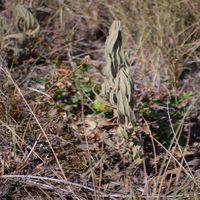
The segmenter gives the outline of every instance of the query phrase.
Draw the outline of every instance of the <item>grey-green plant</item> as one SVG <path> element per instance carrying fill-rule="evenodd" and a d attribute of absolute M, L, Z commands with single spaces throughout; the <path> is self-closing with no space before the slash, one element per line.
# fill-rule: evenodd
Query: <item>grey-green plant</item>
<path fill-rule="evenodd" d="M 16 55 L 23 49 L 21 49 L 23 45 L 27 38 L 31 37 L 35 37 L 39 32 L 40 28 L 40 26 L 37 20 L 33 15 L 24 5 L 13 2 L 12 2 L 10 6 L 9 7 L 11 11 L 12 15 L 12 19 L 10 22 L 8 18 L 2 17 L 0 19 L 0 23 L 1 27 L 0 32 L 0 39 L 1 47 L 4 47 L 13 50 L 15 55 Z"/>
<path fill-rule="evenodd" d="M 134 106 L 134 100 L 133 96 L 134 90 L 134 84 L 132 79 L 129 74 L 129 65 L 128 63 L 122 47 L 122 29 L 121 22 L 116 20 L 112 24 L 109 31 L 109 35 L 107 38 L 105 46 L 105 50 L 106 64 L 103 70 L 105 77 L 104 83 L 102 85 L 101 90 L 99 96 L 109 102 L 112 106 L 117 111 L 118 121 L 119 125 L 125 126 L 131 123 L 133 127 L 135 123 Z"/>
<path fill-rule="evenodd" d="M 37 20 L 33 15 L 24 5 L 18 4 L 13 7 L 13 17 L 14 25 L 16 28 L 18 32 L 20 32 L 33 35 L 37 34 L 39 31 L 40 26 Z"/>
<path fill-rule="evenodd" d="M 33 15 L 24 5 L 16 3 L 15 5 L 15 3 L 10 6 L 10 7 L 12 14 L 12 29 L 11 31 L 11 26 L 9 32 L 13 32 L 11 34 L 5 35 L 4 35 L 2 39 L 2 43 L 4 43 L 6 48 L 12 49 L 14 51 L 14 55 L 18 55 L 18 53 L 22 50 L 23 46 L 24 45 L 27 38 L 34 37 L 39 33 L 40 27 L 40 26 L 37 20 Z"/>

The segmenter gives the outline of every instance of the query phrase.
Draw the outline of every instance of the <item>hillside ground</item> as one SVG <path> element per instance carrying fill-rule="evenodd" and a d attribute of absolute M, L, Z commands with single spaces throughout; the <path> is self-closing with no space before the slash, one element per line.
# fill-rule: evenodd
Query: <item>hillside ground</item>
<path fill-rule="evenodd" d="M 0 199 L 4 200 L 11 199 L 61 199 L 65 200 L 76 199 L 113 199 L 117 200 L 126 199 L 185 199 L 196 200 L 200 199 L 200 124 L 199 119 L 200 107 L 200 47 L 200 2 L 196 0 L 185 1 L 160 0 L 144 1 L 133 0 L 115 1 L 105 0 L 93 1 L 79 0 L 75 2 L 71 0 L 51 0 L 45 1 L 19 0 L 33 15 L 40 25 L 39 33 L 35 35 L 27 34 L 25 38 L 19 38 L 19 32 L 14 23 L 16 17 L 13 13 L 14 2 L 3 0 L 0 3 L 0 42 L 1 46 L 0 53 Z M 135 84 L 135 111 L 137 119 L 133 134 L 126 136 L 120 136 L 117 132 L 117 120 L 112 110 L 97 112 L 94 107 L 95 95 L 93 91 L 94 84 L 101 85 L 104 79 L 103 70 L 105 65 L 104 48 L 110 25 L 116 19 L 121 21 L 124 47 L 130 66 L 131 75 Z"/>

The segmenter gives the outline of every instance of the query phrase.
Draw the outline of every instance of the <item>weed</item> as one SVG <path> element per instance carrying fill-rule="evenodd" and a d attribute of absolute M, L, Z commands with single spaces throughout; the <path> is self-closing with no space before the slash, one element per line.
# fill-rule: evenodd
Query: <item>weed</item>
<path fill-rule="evenodd" d="M 156 100 L 156 99 L 151 100 L 147 99 L 143 103 L 143 105 L 139 111 L 138 116 L 143 117 L 149 121 L 152 125 L 152 130 L 155 134 L 155 136 L 159 141 L 168 146 L 170 144 L 175 132 L 176 132 L 178 127 L 179 127 L 181 121 L 187 112 L 187 109 L 189 105 L 190 99 L 194 96 L 194 92 L 184 92 L 178 97 L 172 97 L 168 100 L 167 101 L 164 97 L 163 99 L 160 98 Z M 170 118 L 169 120 L 169 116 L 170 114 Z M 173 127 L 170 126 L 172 125 Z"/>

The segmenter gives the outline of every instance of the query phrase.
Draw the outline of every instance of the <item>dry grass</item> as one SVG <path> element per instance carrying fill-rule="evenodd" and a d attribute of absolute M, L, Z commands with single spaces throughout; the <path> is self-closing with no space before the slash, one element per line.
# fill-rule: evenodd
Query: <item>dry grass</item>
<path fill-rule="evenodd" d="M 139 0 L 112 1 L 108 0 L 94 1 L 38 1 L 24 1 L 19 1 L 29 8 L 37 19 L 41 27 L 39 36 L 32 38 L 27 38 L 23 44 L 19 44 L 15 37 L 16 31 L 13 26 L 10 1 L 2 1 L 0 16 L 0 22 L 6 30 L 0 32 L 0 162 L 0 199 L 135 199 L 200 199 L 200 189 L 199 120 L 199 75 L 200 2 L 193 0 L 173 1 L 155 0 L 151 1 Z M 91 79 L 98 83 L 102 79 L 101 70 L 105 63 L 104 56 L 104 43 L 110 25 L 115 18 L 122 21 L 124 46 L 131 64 L 132 75 L 138 88 L 135 95 L 138 118 L 135 136 L 130 136 L 127 140 L 116 135 L 116 120 L 100 115 L 90 117 L 93 111 L 89 104 L 93 99 L 80 90 L 76 91 L 73 86 L 73 82 L 80 67 L 86 63 L 85 56 L 90 55 L 90 71 L 84 74 L 83 80 Z M 132 154 L 136 153 L 133 143 L 142 145 L 142 155 L 135 160 L 131 159 Z M 80 101 L 75 105 L 66 105 L 71 96 L 80 95 Z M 195 92 L 191 96 L 180 102 L 179 99 L 184 92 Z M 64 91 L 64 97 L 58 100 L 52 95 L 61 90 Z M 168 143 L 163 138 L 167 131 L 171 133 L 172 137 Z"/>

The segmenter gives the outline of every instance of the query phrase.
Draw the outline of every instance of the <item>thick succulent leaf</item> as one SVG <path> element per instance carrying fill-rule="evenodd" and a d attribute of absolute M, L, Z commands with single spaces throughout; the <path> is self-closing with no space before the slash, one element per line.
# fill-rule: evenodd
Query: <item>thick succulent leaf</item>
<path fill-rule="evenodd" d="M 125 60 L 123 59 L 124 55 L 124 54 L 121 47 L 122 45 L 121 26 L 121 22 L 116 20 L 117 21 L 114 21 L 110 28 L 109 32 L 109 36 L 107 37 L 105 50 L 106 64 L 105 74 L 106 76 L 115 78 L 121 66 L 124 62 Z"/>
<path fill-rule="evenodd" d="M 122 93 L 120 92 L 118 92 L 117 97 L 117 105 L 118 113 L 119 113 L 125 116 L 125 105 L 123 101 Z"/>
<path fill-rule="evenodd" d="M 116 107 L 117 101 L 117 100 L 114 90 L 111 90 L 109 95 L 109 99 L 110 103 L 113 107 Z"/>

